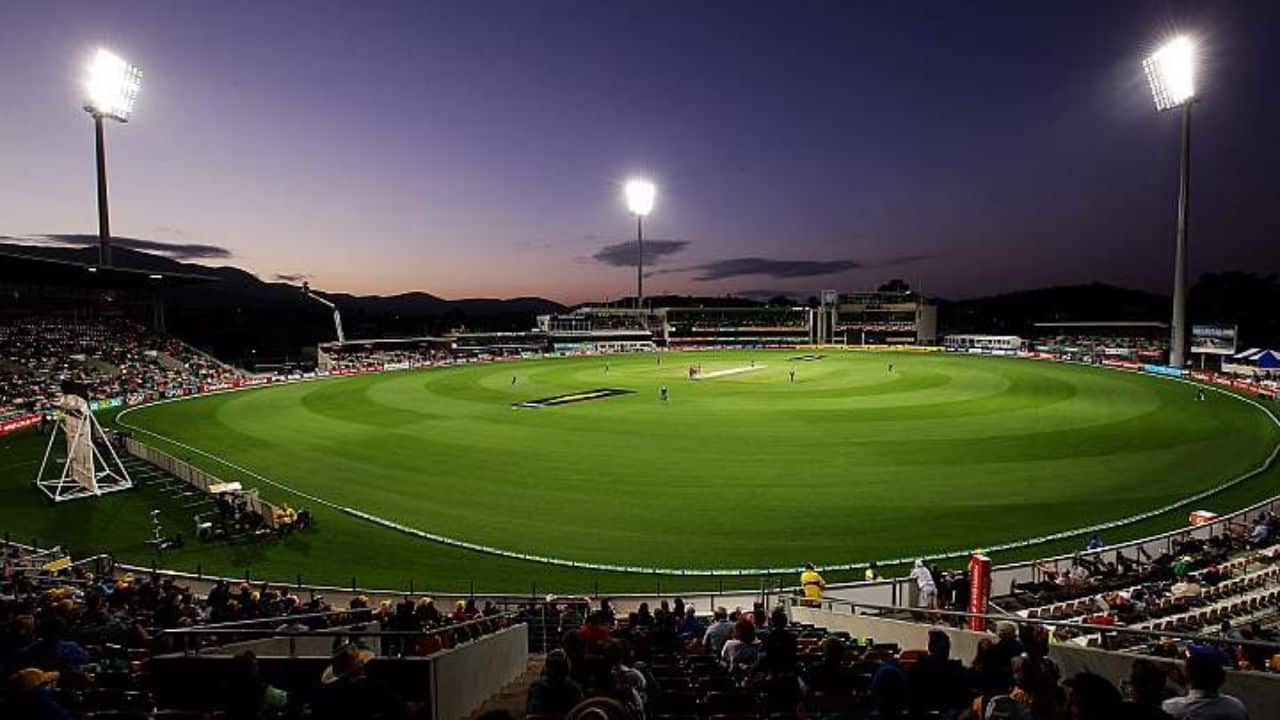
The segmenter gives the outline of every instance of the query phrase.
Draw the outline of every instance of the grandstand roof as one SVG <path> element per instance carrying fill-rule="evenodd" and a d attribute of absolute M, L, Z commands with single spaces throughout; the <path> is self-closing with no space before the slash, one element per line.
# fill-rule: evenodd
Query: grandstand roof
<path fill-rule="evenodd" d="M 1115 328 L 1167 328 L 1169 323 L 1154 321 L 1074 321 L 1072 322 L 1040 322 L 1034 323 L 1034 327 L 1055 328 L 1094 328 L 1098 327 Z"/>
<path fill-rule="evenodd" d="M 374 345 L 387 345 L 421 343 L 449 343 L 454 342 L 452 338 L 428 336 L 421 336 L 417 337 L 382 338 L 366 339 L 350 339 L 343 341 L 334 341 L 319 343 L 321 347 L 329 348 L 348 347 L 356 347 Z"/>
<path fill-rule="evenodd" d="M 107 288 L 137 288 L 184 285 L 219 281 L 218 277 L 187 273 L 180 273 L 120 267 L 105 267 L 60 258 L 44 257 L 26 253 L 12 246 L 0 248 L 0 281 L 19 282 L 24 284 L 65 285 Z"/>

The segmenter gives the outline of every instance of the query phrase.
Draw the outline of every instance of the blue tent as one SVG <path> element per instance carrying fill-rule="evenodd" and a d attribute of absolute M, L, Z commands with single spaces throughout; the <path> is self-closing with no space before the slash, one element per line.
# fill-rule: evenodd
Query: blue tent
<path fill-rule="evenodd" d="M 1251 348 L 1233 356 L 1234 361 L 1250 364 L 1259 369 L 1280 369 L 1280 352 L 1269 349 Z"/>

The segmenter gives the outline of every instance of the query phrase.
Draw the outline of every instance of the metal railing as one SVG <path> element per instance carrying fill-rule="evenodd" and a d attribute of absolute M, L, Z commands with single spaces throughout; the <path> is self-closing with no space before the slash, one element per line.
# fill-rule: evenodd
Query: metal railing
<path fill-rule="evenodd" d="M 1009 614 L 977 613 L 965 611 L 906 607 L 849 601 L 838 598 L 824 598 L 816 602 L 793 594 L 784 600 L 789 614 L 794 605 L 835 612 L 837 607 L 848 609 L 849 614 L 870 616 L 888 620 L 902 620 L 904 615 L 912 622 L 933 625 L 943 624 L 942 620 L 955 621 L 946 625 L 957 630 L 968 630 L 970 619 L 980 619 L 988 628 L 1004 621 L 1022 626 L 1057 628 L 1074 631 L 1083 637 L 1098 636 L 1103 648 L 1132 652 L 1135 648 L 1153 640 L 1170 640 L 1199 643 L 1251 647 L 1280 651 L 1280 642 L 1236 639 L 1200 632 L 1183 632 L 1138 628 L 1120 625 L 1101 625 L 1071 621 L 1030 618 Z M 1122 636 L 1142 638 L 1142 642 L 1123 647 L 1107 647 L 1107 636 Z"/>
<path fill-rule="evenodd" d="M 414 655 L 406 651 L 412 647 L 413 642 L 432 637 L 465 633 L 473 640 L 506 627 L 524 622 L 519 613 L 507 612 L 457 623 L 415 630 L 384 630 L 377 626 L 370 628 L 365 623 L 345 624 L 325 628 L 304 630 L 285 628 L 266 629 L 243 627 L 246 622 L 168 629 L 163 634 L 180 639 L 182 655 L 199 655 L 201 651 L 222 646 L 231 642 L 280 638 L 288 639 L 288 658 L 298 658 L 297 643 L 298 638 L 315 638 L 346 639 L 351 642 L 368 639 L 377 640 L 384 657 L 405 657 Z M 289 622 L 306 616 L 285 616 L 273 620 Z M 319 614 L 329 618 L 345 613 Z M 473 628 L 481 628 L 481 633 L 473 635 Z M 382 641 L 390 639 L 406 641 L 386 643 Z M 214 644 L 203 643 L 205 639 L 214 639 Z M 371 614 L 368 621 L 373 622 Z"/>

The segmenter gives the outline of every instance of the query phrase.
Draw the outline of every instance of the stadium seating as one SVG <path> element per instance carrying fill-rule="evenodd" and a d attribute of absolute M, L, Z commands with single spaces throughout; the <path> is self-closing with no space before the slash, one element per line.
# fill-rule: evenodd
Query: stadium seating
<path fill-rule="evenodd" d="M 221 684 L 201 675 L 155 677 L 150 659 L 173 651 L 214 650 L 227 641 L 243 641 L 245 630 L 258 629 L 264 638 L 281 629 L 323 632 L 330 629 L 363 628 L 360 632 L 386 630 L 414 633 L 380 644 L 384 657 L 424 657 L 495 632 L 519 620 L 490 605 L 465 604 L 448 613 L 438 613 L 429 599 L 375 602 L 364 596 L 352 597 L 344 609 L 336 609 L 319 595 L 304 600 L 288 590 L 264 583 L 235 585 L 220 580 L 204 595 L 171 579 L 121 573 L 93 573 L 88 565 L 47 562 L 65 555 L 57 550 L 37 551 L 7 542 L 2 551 L 4 571 L 0 586 L 0 677 L 11 680 L 0 694 L 0 717 L 27 717 L 34 698 L 80 717 L 177 717 L 180 710 L 216 711 Z M 309 682 L 299 681 L 298 688 L 311 689 L 329 662 L 326 651 L 324 660 L 271 661 L 295 675 L 304 668 Z M 56 683 L 21 689 L 14 677 L 30 669 L 60 673 Z M 415 670 L 384 662 L 390 676 L 409 677 Z M 191 637 L 181 634 L 213 623 L 217 625 Z M 214 707 L 197 707 L 196 698 L 213 698 Z M 157 710 L 157 699 L 169 700 L 170 710 Z M 171 662 L 158 666 L 167 670 L 186 666 Z M 227 623 L 243 633 L 228 637 Z M 178 682 L 188 688 L 184 693 L 171 692 Z M 304 711 L 306 699 L 302 697 L 296 710 Z"/>
<path fill-rule="evenodd" d="M 237 376 L 237 371 L 171 337 L 150 331 L 128 320 L 109 318 L 86 322 L 41 317 L 13 318 L 0 321 L 0 419 L 22 413 L 41 412 L 51 407 L 61 393 L 61 384 L 66 381 L 87 385 L 91 400 L 122 399 L 131 402 L 196 392 L 203 386 L 221 383 Z"/>

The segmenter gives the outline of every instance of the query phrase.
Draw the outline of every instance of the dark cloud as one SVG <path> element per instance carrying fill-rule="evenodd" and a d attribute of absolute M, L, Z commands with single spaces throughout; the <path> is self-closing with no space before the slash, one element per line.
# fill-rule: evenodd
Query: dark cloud
<path fill-rule="evenodd" d="M 171 243 L 130 237 L 112 236 L 113 246 L 158 254 L 176 260 L 227 258 L 232 256 L 231 251 L 224 247 L 197 243 Z M 100 240 L 96 234 L 48 234 L 17 237 L 0 235 L 0 239 L 41 244 L 76 246 L 85 247 L 97 245 Z"/>
<path fill-rule="evenodd" d="M 802 293 L 792 290 L 766 289 L 750 289 L 735 291 L 733 295 L 759 301 L 767 301 L 779 297 L 783 297 L 796 302 L 802 302 L 806 293 Z"/>
<path fill-rule="evenodd" d="M 929 259 L 931 256 L 923 254 L 909 254 L 888 258 L 876 264 L 877 267 L 891 267 L 911 264 Z"/>
<path fill-rule="evenodd" d="M 603 247 L 592 256 L 595 261 L 608 265 L 618 267 L 634 267 L 637 263 L 638 254 L 636 241 L 624 241 Z M 680 252 L 691 243 L 682 240 L 646 239 L 644 243 L 644 260 L 646 265 L 655 265 L 664 257 L 670 256 Z"/>
<path fill-rule="evenodd" d="M 277 273 L 273 275 L 273 280 L 291 283 L 297 283 L 309 280 L 314 276 L 308 273 Z"/>
<path fill-rule="evenodd" d="M 811 261 L 807 260 L 778 260 L 755 257 L 744 257 L 719 260 L 686 268 L 682 270 L 697 273 L 692 279 L 700 281 L 711 281 L 743 276 L 759 275 L 777 279 L 800 278 L 828 275 L 862 267 L 862 264 L 852 260 Z"/>

